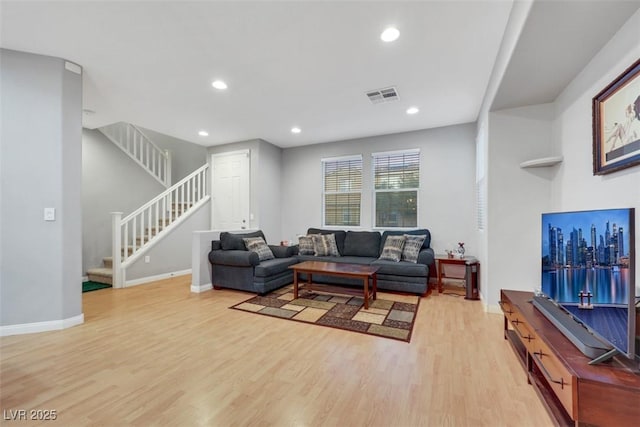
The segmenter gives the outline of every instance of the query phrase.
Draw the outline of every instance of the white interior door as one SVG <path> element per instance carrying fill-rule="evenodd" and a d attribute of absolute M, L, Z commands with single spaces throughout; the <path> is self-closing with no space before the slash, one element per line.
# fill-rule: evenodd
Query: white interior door
<path fill-rule="evenodd" d="M 217 230 L 242 230 L 250 227 L 250 154 L 249 150 L 212 155 L 212 229 Z"/>

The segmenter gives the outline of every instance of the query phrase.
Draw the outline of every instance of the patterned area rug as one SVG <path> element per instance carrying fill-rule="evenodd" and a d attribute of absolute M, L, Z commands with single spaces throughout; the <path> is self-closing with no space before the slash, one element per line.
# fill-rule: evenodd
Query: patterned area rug
<path fill-rule="evenodd" d="M 293 298 L 293 286 L 289 285 L 264 296 L 256 296 L 229 308 L 312 324 L 331 327 L 409 342 L 417 313 L 420 298 L 418 296 L 400 295 L 378 292 L 376 301 L 370 301 L 369 309 L 365 310 L 363 304 L 365 298 L 361 297 L 315 291 L 300 290 L 298 299 Z"/>

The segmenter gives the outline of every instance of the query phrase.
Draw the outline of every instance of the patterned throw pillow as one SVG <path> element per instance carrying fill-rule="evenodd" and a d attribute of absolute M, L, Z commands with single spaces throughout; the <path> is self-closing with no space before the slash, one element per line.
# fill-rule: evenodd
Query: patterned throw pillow
<path fill-rule="evenodd" d="M 314 245 L 315 256 L 340 256 L 338 251 L 336 242 L 334 234 L 325 234 L 323 235 L 313 235 L 312 237 Z"/>
<path fill-rule="evenodd" d="M 300 236 L 299 239 L 299 254 L 302 255 L 313 255 L 315 254 L 314 243 L 311 235 L 307 235 L 309 236 Z"/>
<path fill-rule="evenodd" d="M 408 262 L 417 263 L 418 255 L 423 244 L 426 238 L 426 235 L 411 235 L 405 234 L 404 236 L 406 240 L 404 246 L 401 259 Z"/>
<path fill-rule="evenodd" d="M 257 253 L 260 261 L 269 260 L 275 258 L 273 253 L 264 240 L 260 236 L 255 238 L 243 238 L 247 250 Z"/>
<path fill-rule="evenodd" d="M 388 235 L 385 241 L 384 247 L 379 259 L 392 261 L 399 262 L 401 258 L 406 239 L 404 235 L 400 236 Z"/>

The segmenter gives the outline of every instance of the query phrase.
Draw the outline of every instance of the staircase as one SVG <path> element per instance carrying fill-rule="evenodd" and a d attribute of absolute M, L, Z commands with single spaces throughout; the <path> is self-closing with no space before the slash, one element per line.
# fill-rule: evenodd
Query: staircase
<path fill-rule="evenodd" d="M 171 177 L 170 155 L 156 146 L 135 126 L 125 123 L 118 123 L 100 128 L 101 132 L 156 179 L 168 188 L 148 202 L 123 218 L 121 212 L 112 212 L 112 255 L 103 259 L 103 266 L 86 270 L 88 279 L 95 282 L 109 284 L 116 288 L 125 286 L 126 269 L 142 256 L 210 199 L 207 188 L 207 177 L 208 163 L 202 166 L 174 185 L 169 186 Z"/>
<path fill-rule="evenodd" d="M 151 242 L 158 233 L 165 229 L 180 218 L 184 214 L 193 207 L 193 204 L 185 204 L 173 203 L 171 209 L 171 215 L 159 220 L 157 224 L 151 227 L 146 227 L 144 233 L 140 236 L 136 238 L 136 243 L 135 247 L 131 245 L 127 247 L 125 257 L 125 248 L 123 247 L 120 252 L 122 254 L 121 261 L 127 259 L 133 255 L 135 248 L 140 249 Z M 103 267 L 88 269 L 87 274 L 88 280 L 99 283 L 114 285 L 113 280 L 113 256 L 103 257 Z"/>
<path fill-rule="evenodd" d="M 167 189 L 171 184 L 171 159 L 169 151 L 161 149 L 155 144 L 136 126 L 128 123 L 119 122 L 97 129 L 103 134 L 142 168 L 159 182 Z"/>

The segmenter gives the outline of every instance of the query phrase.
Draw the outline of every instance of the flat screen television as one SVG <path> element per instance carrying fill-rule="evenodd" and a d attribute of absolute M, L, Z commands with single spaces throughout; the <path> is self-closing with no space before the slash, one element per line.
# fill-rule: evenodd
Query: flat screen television
<path fill-rule="evenodd" d="M 620 353 L 630 359 L 639 359 L 640 348 L 636 348 L 636 308 L 640 295 L 640 289 L 635 283 L 635 264 L 634 231 L 635 213 L 633 208 L 568 212 L 542 213 L 542 252 L 541 297 L 549 299 L 580 327 L 603 343 L 604 359 Z"/>

